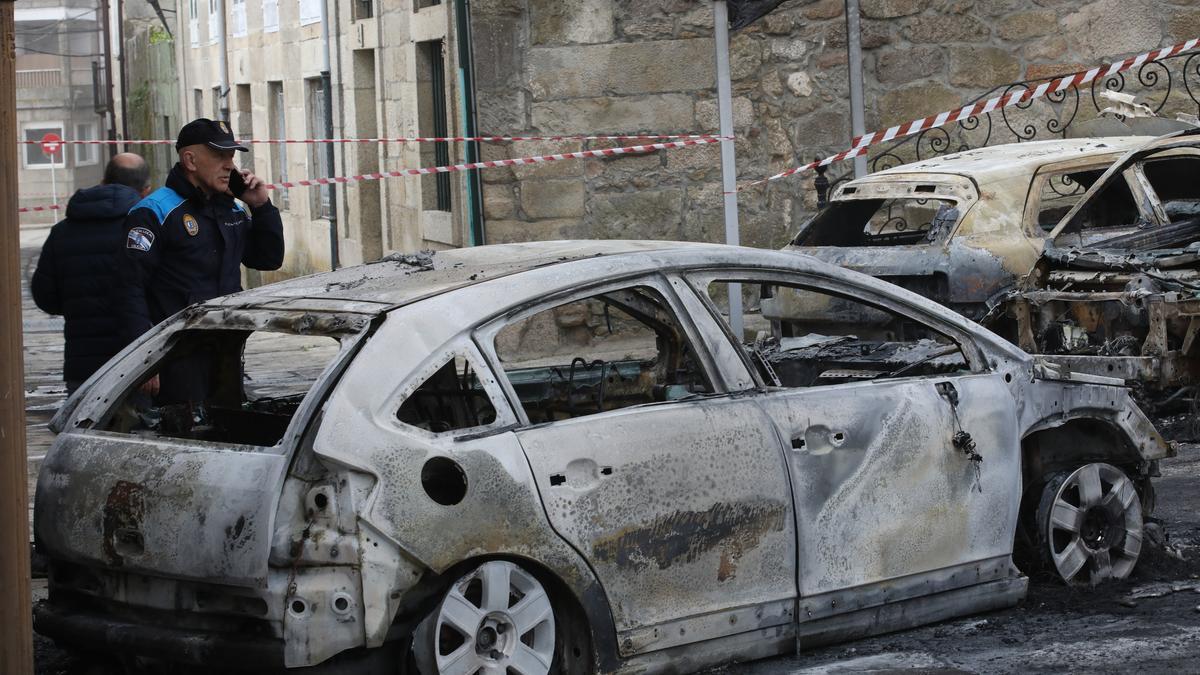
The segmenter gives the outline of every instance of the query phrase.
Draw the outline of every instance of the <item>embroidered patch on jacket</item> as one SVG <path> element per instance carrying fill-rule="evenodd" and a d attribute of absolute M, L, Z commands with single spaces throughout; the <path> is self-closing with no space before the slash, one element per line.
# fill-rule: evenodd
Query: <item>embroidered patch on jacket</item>
<path fill-rule="evenodd" d="M 148 252 L 151 248 L 156 236 L 149 230 L 142 227 L 135 227 L 130 230 L 127 235 L 127 248 Z"/>
<path fill-rule="evenodd" d="M 195 236 L 198 234 L 199 228 L 197 220 L 191 214 L 185 214 L 183 217 L 183 224 L 187 233 L 191 236 Z"/>

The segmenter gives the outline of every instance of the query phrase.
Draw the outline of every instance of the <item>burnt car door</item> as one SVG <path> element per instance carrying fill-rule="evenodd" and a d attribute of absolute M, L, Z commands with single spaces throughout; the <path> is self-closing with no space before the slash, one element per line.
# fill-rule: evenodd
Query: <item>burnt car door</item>
<path fill-rule="evenodd" d="M 757 397 L 783 438 L 797 515 L 799 624 L 801 639 L 817 641 L 836 634 L 841 639 L 1012 603 L 1024 590 L 1010 559 L 1021 492 L 1020 462 L 1015 399 L 1002 375 L 989 371 L 983 355 L 964 329 L 939 320 L 913 301 L 843 281 L 786 272 L 710 273 L 691 277 L 697 295 L 724 324 L 726 313 L 708 298 L 725 299 L 727 282 L 757 291 L 746 304 L 745 326 L 768 325 L 764 317 L 790 324 L 792 338 L 774 339 L 764 329 L 756 340 L 741 346 L 768 390 Z M 786 286 L 790 300 L 822 312 L 805 311 L 799 320 L 780 315 L 774 302 Z M 890 612 L 884 606 L 909 602 L 931 595 L 937 597 L 911 609 Z"/>
<path fill-rule="evenodd" d="M 714 353 L 697 346 L 694 328 L 663 278 L 655 277 L 573 293 L 521 309 L 482 328 L 476 336 L 523 420 L 516 434 L 528 458 L 549 519 L 556 531 L 589 561 L 608 597 L 623 657 L 705 640 L 775 628 L 776 639 L 787 649 L 795 595 L 795 535 L 790 491 L 774 426 L 756 402 L 724 393 L 751 385 L 750 375 L 714 365 L 723 358 L 740 362 L 730 348 Z"/>

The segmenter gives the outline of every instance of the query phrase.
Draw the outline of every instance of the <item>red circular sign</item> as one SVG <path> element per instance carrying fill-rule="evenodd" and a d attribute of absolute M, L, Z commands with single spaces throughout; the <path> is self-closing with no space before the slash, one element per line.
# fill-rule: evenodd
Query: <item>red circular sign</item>
<path fill-rule="evenodd" d="M 60 136 L 51 132 L 45 134 L 41 140 L 41 147 L 43 152 L 46 156 L 51 157 L 58 153 L 62 146 L 62 140 Z"/>

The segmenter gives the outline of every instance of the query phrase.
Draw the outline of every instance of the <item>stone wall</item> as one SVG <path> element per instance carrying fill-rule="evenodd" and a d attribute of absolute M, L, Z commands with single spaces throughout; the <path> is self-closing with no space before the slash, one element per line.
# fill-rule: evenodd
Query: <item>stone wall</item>
<path fill-rule="evenodd" d="M 473 26 L 480 132 L 486 134 L 584 134 L 717 132 L 711 4 L 694 0 L 474 0 Z M 1192 0 L 861 0 L 867 130 L 955 107 L 1001 84 L 1075 70 L 1200 35 L 1200 7 Z M 710 146 L 672 150 L 647 156 L 565 162 L 484 172 L 484 205 L 489 243 L 560 238 L 652 238 L 723 241 L 719 149 Z M 846 147 L 850 139 L 843 0 L 793 0 L 732 38 L 731 55 L 739 180 L 758 178 Z M 811 175 L 799 175 L 739 195 L 743 244 L 778 248 L 816 206 Z M 485 159 L 607 146 L 591 143 L 485 145 Z M 1089 98 L 1081 113 L 1095 115 Z M 834 175 L 851 170 L 848 163 L 833 170 Z"/>

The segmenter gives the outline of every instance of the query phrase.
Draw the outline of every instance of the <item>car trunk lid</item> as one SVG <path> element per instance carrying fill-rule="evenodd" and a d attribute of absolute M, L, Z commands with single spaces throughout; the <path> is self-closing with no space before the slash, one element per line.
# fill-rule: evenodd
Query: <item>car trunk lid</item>
<path fill-rule="evenodd" d="M 287 466 L 288 456 L 233 446 L 181 448 L 178 443 L 124 437 L 113 434 L 70 434 L 63 435 L 46 458 L 37 483 L 35 536 L 40 551 L 52 557 L 122 570 L 246 587 L 265 587 L 274 516 Z"/>

